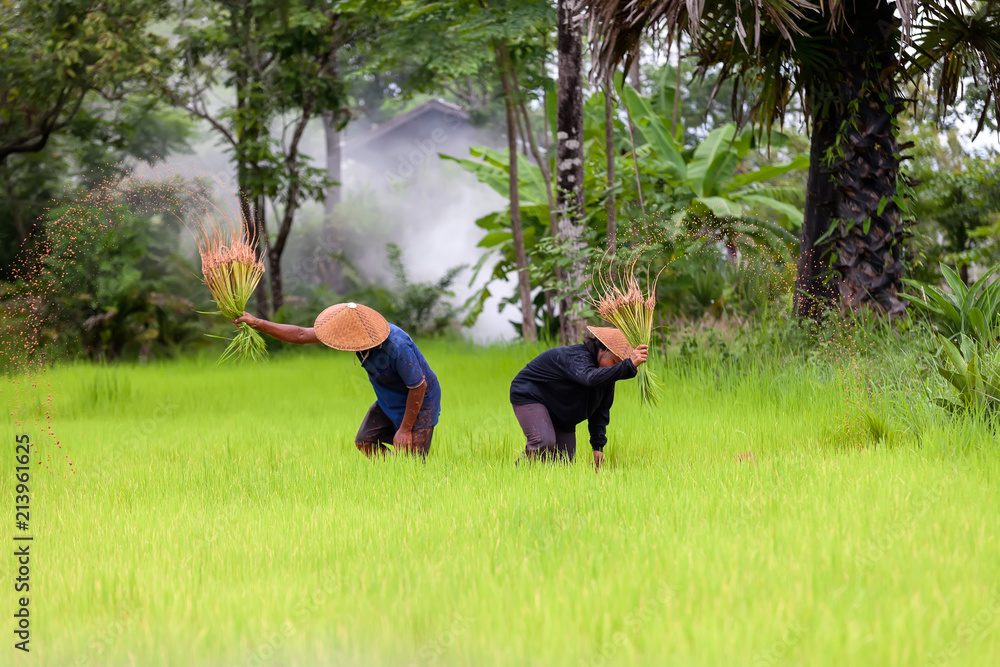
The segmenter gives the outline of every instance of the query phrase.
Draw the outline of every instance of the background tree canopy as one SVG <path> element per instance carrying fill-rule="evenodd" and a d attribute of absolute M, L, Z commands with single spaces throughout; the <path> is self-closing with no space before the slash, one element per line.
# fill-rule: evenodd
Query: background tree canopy
<path fill-rule="evenodd" d="M 137 169 L 213 144 L 235 174 L 231 196 L 268 269 L 254 308 L 279 320 L 299 318 L 354 289 L 384 300 L 386 287 L 422 297 L 468 274 L 444 273 L 424 284 L 404 276 L 405 243 L 384 262 L 386 202 L 416 197 L 406 182 L 384 192 L 385 177 L 360 186 L 341 170 L 344 139 L 378 131 L 428 99 L 440 98 L 461 107 L 493 143 L 450 154 L 441 169 L 466 170 L 507 204 L 466 219 L 483 230 L 478 256 L 458 258 L 448 266 L 469 265 L 475 285 L 463 308 L 400 306 L 400 311 L 437 312 L 425 329 L 441 330 L 444 320 L 472 322 L 512 279 L 518 291 L 499 300 L 520 310 L 514 322 L 523 335 L 573 339 L 586 312 L 589 267 L 611 247 L 663 268 L 663 318 L 759 312 L 758 306 L 739 296 L 751 263 L 767 264 L 764 292 L 776 305 L 792 299 L 798 315 L 816 316 L 826 307 L 904 314 L 903 276 L 930 283 L 941 280 L 941 261 L 969 283 L 999 255 L 996 151 L 968 146 L 978 131 L 995 128 L 1000 40 L 997 2 L 792 3 L 587 1 L 584 7 L 532 0 L 505 3 L 430 2 L 425 0 L 105 2 L 5 3 L 0 24 L 0 265 L 7 304 L 44 265 L 23 260 L 66 245 L 57 232 L 66 211 L 95 193 L 120 191 Z M 172 295 L 196 309 L 205 297 L 186 277 L 195 270 L 180 224 L 195 214 L 181 203 L 171 214 L 179 227 L 165 236 L 158 212 L 133 210 L 123 190 L 105 246 L 112 259 L 87 273 L 142 276 L 144 292 Z M 169 339 L 131 346 L 120 294 L 87 288 L 91 300 L 62 301 L 59 308 L 80 310 L 59 320 L 118 326 L 108 345 L 84 344 L 87 355 L 154 354 L 177 348 Z M 356 269 L 376 237 L 383 284 Z M 138 260 L 172 246 L 168 265 Z M 155 316 L 188 322 L 181 309 Z M 184 189 L 205 188 L 191 172 Z M 305 247 L 316 270 L 303 272 Z M 579 63 L 573 49 L 588 34 Z"/>

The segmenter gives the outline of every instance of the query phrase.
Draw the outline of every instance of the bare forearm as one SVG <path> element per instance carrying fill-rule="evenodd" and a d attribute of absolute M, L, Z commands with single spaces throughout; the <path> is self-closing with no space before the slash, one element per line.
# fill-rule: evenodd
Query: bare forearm
<path fill-rule="evenodd" d="M 306 328 L 293 325 L 275 323 L 265 320 L 259 319 L 251 326 L 255 329 L 272 337 L 284 342 L 294 344 L 302 344 L 319 343 L 313 328 Z"/>
<path fill-rule="evenodd" d="M 400 430 L 405 431 L 411 431 L 419 414 L 427 388 L 426 380 L 416 387 L 409 389 L 407 397 L 406 408 L 403 419 L 400 426 Z"/>

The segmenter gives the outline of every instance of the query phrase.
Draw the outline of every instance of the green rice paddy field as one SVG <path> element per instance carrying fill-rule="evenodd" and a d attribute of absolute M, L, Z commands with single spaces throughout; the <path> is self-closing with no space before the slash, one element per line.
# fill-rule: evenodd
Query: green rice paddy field
<path fill-rule="evenodd" d="M 607 468 L 594 474 L 582 424 L 576 465 L 513 466 L 523 441 L 507 400 L 509 381 L 535 351 L 519 346 L 485 349 L 437 341 L 422 347 L 444 386 L 443 412 L 429 460 L 367 460 L 353 448 L 353 434 L 373 397 L 364 372 L 349 355 L 325 350 L 285 355 L 255 367 L 216 367 L 212 360 L 116 367 L 70 366 L 47 372 L 54 394 L 54 428 L 62 449 L 46 445 L 32 475 L 31 653 L 14 651 L 14 435 L 13 422 L 6 421 L 0 469 L 1 515 L 9 524 L 0 608 L 3 665 L 358 666 L 503 665 L 992 665 L 1000 663 L 1000 460 L 992 430 L 927 409 L 918 420 L 900 418 L 918 397 L 878 396 L 869 400 L 888 436 L 877 442 L 861 414 L 849 374 L 833 365 L 767 361 L 723 365 L 671 357 L 660 370 L 667 399 L 652 415 L 638 405 L 633 383 L 621 383 L 610 426 Z M 24 386 L 13 410 L 35 410 Z"/>

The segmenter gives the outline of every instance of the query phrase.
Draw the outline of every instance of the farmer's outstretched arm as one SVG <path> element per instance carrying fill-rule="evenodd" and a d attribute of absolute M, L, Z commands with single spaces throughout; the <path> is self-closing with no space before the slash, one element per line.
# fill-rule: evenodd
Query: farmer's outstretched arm
<path fill-rule="evenodd" d="M 313 328 L 307 328 L 291 325 L 274 323 L 254 316 L 245 312 L 242 316 L 233 320 L 233 323 L 237 325 L 245 323 L 252 328 L 286 343 L 301 344 L 320 343 Z"/>
<path fill-rule="evenodd" d="M 648 355 L 647 346 L 641 345 L 630 352 L 629 358 L 610 367 L 601 368 L 590 359 L 589 354 L 584 353 L 576 356 L 565 369 L 568 376 L 576 382 L 586 387 L 594 387 L 610 382 L 631 378 L 637 376 L 637 366 L 645 362 Z"/>

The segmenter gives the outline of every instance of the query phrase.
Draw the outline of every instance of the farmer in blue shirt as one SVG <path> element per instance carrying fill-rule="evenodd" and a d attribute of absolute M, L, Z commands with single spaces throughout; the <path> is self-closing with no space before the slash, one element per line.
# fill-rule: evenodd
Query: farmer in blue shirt
<path fill-rule="evenodd" d="M 355 439 L 356 447 L 368 456 L 390 453 L 386 445 L 391 443 L 396 449 L 426 457 L 440 412 L 441 391 L 437 378 L 410 336 L 397 326 L 390 324 L 376 311 L 361 304 L 343 303 L 329 307 L 318 316 L 312 328 L 273 323 L 246 313 L 234 320 L 234 324 L 246 323 L 252 328 L 284 342 L 296 344 L 321 343 L 338 350 L 355 352 L 375 391 L 376 401 L 369 409 Z"/>

